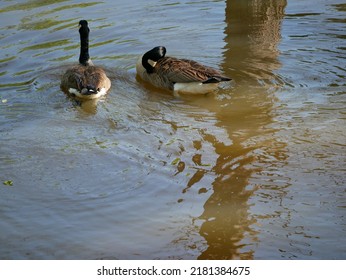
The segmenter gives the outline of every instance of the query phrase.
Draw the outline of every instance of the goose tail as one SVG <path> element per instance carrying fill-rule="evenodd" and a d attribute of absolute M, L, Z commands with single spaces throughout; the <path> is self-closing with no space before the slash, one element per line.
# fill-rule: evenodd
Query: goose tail
<path fill-rule="evenodd" d="M 213 83 L 217 83 L 225 81 L 229 81 L 233 79 L 230 78 L 225 76 L 215 76 L 211 77 L 205 81 L 201 83 L 206 84 Z"/>

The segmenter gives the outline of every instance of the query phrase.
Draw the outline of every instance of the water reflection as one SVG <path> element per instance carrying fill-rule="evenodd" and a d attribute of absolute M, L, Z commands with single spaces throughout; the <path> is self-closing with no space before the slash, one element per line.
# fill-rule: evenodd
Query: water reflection
<path fill-rule="evenodd" d="M 262 0 L 248 0 L 246 1 L 227 1 L 226 15 L 227 27 L 225 31 L 226 35 L 227 48 L 225 56 L 229 68 L 230 65 L 232 77 L 238 81 L 251 82 L 266 84 L 270 86 L 278 82 L 278 77 L 272 73 L 281 66 L 277 57 L 279 52 L 277 47 L 281 38 L 280 29 L 281 24 L 284 14 L 284 9 L 286 5 L 286 0 L 278 0 L 280 1 L 270 0 L 266 1 Z"/>
<path fill-rule="evenodd" d="M 206 202 L 200 219 L 204 221 L 200 229 L 200 235 L 204 237 L 207 243 L 207 248 L 200 254 L 199 259 L 253 259 L 256 240 L 256 231 L 251 228 L 256 221 L 255 217 L 249 215 L 250 199 L 256 189 L 262 187 L 251 180 L 258 174 L 266 172 L 266 168 L 272 166 L 286 158 L 284 145 L 275 138 L 275 131 L 272 127 L 274 114 L 273 109 L 274 104 L 273 90 L 279 82 L 274 71 L 280 67 L 277 48 L 280 40 L 280 26 L 286 4 L 285 0 L 279 1 L 275 0 L 269 1 L 247 0 L 249 1 L 227 1 L 226 12 L 226 44 L 223 67 L 225 73 L 233 78 L 235 83 L 231 98 L 216 101 L 214 108 L 218 108 L 215 112 L 217 119 L 216 125 L 226 130 L 231 144 L 219 140 L 217 135 L 212 135 L 207 133 L 203 135 L 204 141 L 212 145 L 218 157 L 211 171 L 216 175 L 212 184 L 213 193 Z"/>

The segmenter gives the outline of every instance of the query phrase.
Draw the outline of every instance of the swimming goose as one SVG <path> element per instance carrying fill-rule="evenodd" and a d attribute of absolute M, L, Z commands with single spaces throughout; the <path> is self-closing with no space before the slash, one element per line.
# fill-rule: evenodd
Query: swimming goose
<path fill-rule="evenodd" d="M 192 60 L 184 59 L 180 59 L 172 57 L 166 57 L 166 48 L 163 46 L 158 46 L 145 53 L 145 54 L 138 59 L 136 66 L 137 75 L 143 80 L 157 87 L 174 91 L 178 93 L 197 94 L 205 94 L 214 90 L 218 87 L 219 83 L 225 81 L 230 81 L 231 79 L 223 75 L 215 69 L 200 64 Z"/>
<path fill-rule="evenodd" d="M 100 97 L 106 95 L 108 90 L 110 89 L 111 83 L 104 70 L 100 67 L 94 66 L 90 58 L 89 53 L 89 31 L 88 22 L 85 20 L 81 20 L 79 23 L 80 43 L 80 48 L 79 65 L 73 67 L 67 70 L 63 76 L 61 82 L 61 87 L 64 92 L 73 96 L 75 96 L 81 99 L 95 99 Z"/>

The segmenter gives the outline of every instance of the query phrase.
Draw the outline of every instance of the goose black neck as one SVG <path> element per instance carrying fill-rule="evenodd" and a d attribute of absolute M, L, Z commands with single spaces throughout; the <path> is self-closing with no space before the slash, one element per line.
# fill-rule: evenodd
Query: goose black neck
<path fill-rule="evenodd" d="M 79 30 L 80 36 L 80 52 L 79 63 L 83 65 L 89 65 L 90 58 L 89 53 L 89 29 L 87 25 L 82 25 Z"/>
<path fill-rule="evenodd" d="M 152 73 L 154 72 L 154 68 L 153 66 L 149 64 L 148 60 L 150 59 L 150 53 L 148 52 L 144 54 L 142 58 L 142 64 L 145 69 L 146 69 L 147 73 Z"/>

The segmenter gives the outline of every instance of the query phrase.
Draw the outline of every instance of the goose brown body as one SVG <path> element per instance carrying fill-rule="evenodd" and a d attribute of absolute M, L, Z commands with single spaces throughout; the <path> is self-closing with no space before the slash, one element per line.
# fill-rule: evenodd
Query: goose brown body
<path fill-rule="evenodd" d="M 216 89 L 220 82 L 232 80 L 231 79 L 221 74 L 218 70 L 201 64 L 196 61 L 165 56 L 166 51 L 165 47 L 156 47 L 142 56 L 138 61 L 136 67 L 137 73 L 144 81 L 148 82 L 157 87 L 175 91 L 180 93 L 199 94 L 204 94 L 212 91 Z"/>
<path fill-rule="evenodd" d="M 66 93 L 70 95 L 75 96 L 82 99 L 95 99 L 100 97 L 106 95 L 111 86 L 111 82 L 102 68 L 97 66 L 94 66 L 90 58 L 88 49 L 89 47 L 89 30 L 87 21 L 83 20 L 79 22 L 80 26 L 79 33 L 80 33 L 81 47 L 79 60 L 79 64 L 75 66 L 70 68 L 66 71 L 62 77 L 61 82 L 61 89 Z"/>
<path fill-rule="evenodd" d="M 62 90 L 67 93 L 78 97 L 84 99 L 95 99 L 107 94 L 107 92 L 111 86 L 111 82 L 102 68 L 94 66 L 77 65 L 71 68 L 66 71 L 62 78 L 61 85 Z"/>

